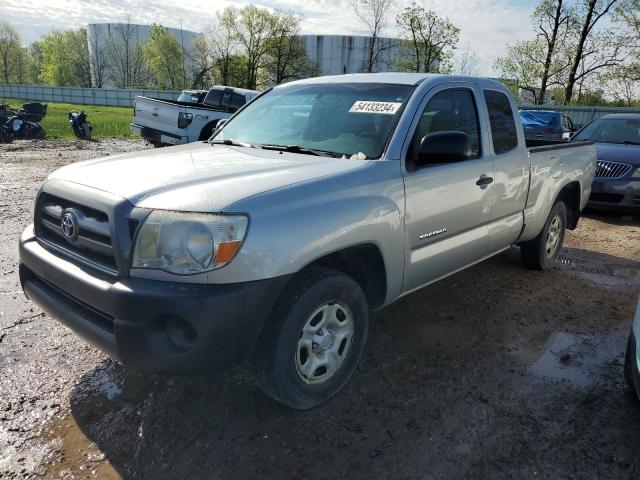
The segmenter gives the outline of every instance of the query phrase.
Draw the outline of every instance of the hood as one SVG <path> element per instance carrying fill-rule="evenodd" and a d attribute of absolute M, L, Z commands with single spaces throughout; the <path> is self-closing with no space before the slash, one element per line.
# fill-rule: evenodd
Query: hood
<path fill-rule="evenodd" d="M 640 145 L 611 144 L 607 143 L 597 143 L 595 146 L 598 160 L 624 163 L 628 163 L 636 166 L 640 166 Z"/>
<path fill-rule="evenodd" d="M 131 153 L 71 164 L 60 169 L 50 175 L 48 179 L 57 179 L 84 185 L 111 193 L 125 198 L 138 207 L 160 209 L 211 212 L 219 211 L 244 198 L 273 189 L 320 177 L 344 172 L 364 166 L 367 161 L 322 157 L 258 149 L 209 144 L 199 142 L 194 144 Z"/>

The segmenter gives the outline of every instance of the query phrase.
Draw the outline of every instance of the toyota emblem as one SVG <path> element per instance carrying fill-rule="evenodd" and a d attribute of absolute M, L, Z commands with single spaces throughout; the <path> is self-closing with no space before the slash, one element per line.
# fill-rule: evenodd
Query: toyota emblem
<path fill-rule="evenodd" d="M 75 240 L 78 235 L 78 223 L 76 218 L 74 214 L 69 211 L 62 216 L 61 221 L 61 230 L 64 236 L 69 240 Z"/>

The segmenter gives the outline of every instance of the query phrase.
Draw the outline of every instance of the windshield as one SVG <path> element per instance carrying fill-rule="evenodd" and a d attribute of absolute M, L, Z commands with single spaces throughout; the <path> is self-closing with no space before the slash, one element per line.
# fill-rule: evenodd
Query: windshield
<path fill-rule="evenodd" d="M 594 121 L 588 125 L 575 136 L 573 140 L 578 141 L 591 141 L 601 143 L 640 144 L 640 118 L 601 118 Z"/>
<path fill-rule="evenodd" d="M 414 89 L 414 86 L 376 83 L 355 83 L 351 84 L 307 84 L 286 86 L 272 90 L 250 104 L 234 118 L 214 137 L 213 141 L 232 141 L 258 147 L 269 146 L 295 147 L 288 150 L 304 153 L 310 150 L 326 152 L 334 156 L 355 156 L 362 159 L 380 158 L 395 126 L 403 108 Z"/>
<path fill-rule="evenodd" d="M 553 112 L 542 112 L 524 111 L 520 111 L 520 116 L 523 124 L 553 125 L 559 117 L 557 113 Z"/>

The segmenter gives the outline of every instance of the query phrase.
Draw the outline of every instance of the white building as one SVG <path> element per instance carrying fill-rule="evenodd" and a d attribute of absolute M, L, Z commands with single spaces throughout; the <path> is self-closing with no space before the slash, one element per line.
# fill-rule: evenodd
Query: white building
<path fill-rule="evenodd" d="M 331 75 L 351 73 L 360 73 L 366 71 L 372 39 L 366 36 L 316 35 L 300 35 L 310 59 L 318 65 L 321 75 Z M 380 51 L 373 70 L 375 72 L 395 71 L 394 57 L 398 53 L 400 40 L 391 38 L 379 38 L 377 47 Z"/>

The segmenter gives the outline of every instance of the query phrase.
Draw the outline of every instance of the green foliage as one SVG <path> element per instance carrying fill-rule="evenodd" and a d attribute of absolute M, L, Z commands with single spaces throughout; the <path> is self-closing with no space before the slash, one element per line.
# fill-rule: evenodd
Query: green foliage
<path fill-rule="evenodd" d="M 64 103 L 49 103 L 46 116 L 41 123 L 46 132 L 46 137 L 53 139 L 75 139 L 68 118 L 68 112 L 73 110 L 78 111 L 82 109 L 88 113 L 88 118 L 93 128 L 92 137 L 96 139 L 123 138 L 139 138 L 129 130 L 132 117 L 132 108 L 80 105 Z M 32 100 L 0 99 L 0 104 L 6 104 L 18 110 L 22 104 L 32 102 Z"/>
<path fill-rule="evenodd" d="M 91 85 L 88 47 L 86 29 L 82 28 L 77 30 L 54 30 L 40 39 L 37 43 L 37 48 L 41 54 L 42 61 L 39 79 L 42 83 L 49 85 L 72 87 L 86 87 Z"/>
<path fill-rule="evenodd" d="M 29 51 L 21 44 L 20 38 L 16 30 L 8 22 L 0 22 L 0 83 L 4 83 L 9 84 L 14 83 L 33 83 Z"/>
<path fill-rule="evenodd" d="M 459 29 L 446 18 L 439 17 L 434 11 L 427 10 L 419 5 L 414 4 L 407 7 L 398 15 L 396 20 L 404 38 L 401 44 L 400 52 L 396 58 L 396 66 L 400 71 L 430 72 L 447 71 L 450 67 L 450 63 L 459 38 Z"/>
<path fill-rule="evenodd" d="M 181 46 L 177 39 L 164 27 L 153 23 L 150 31 L 148 40 L 143 46 L 143 52 L 145 65 L 153 77 L 156 88 L 169 88 L 174 89 L 186 86 L 186 82 L 184 66 L 184 54 Z"/>

